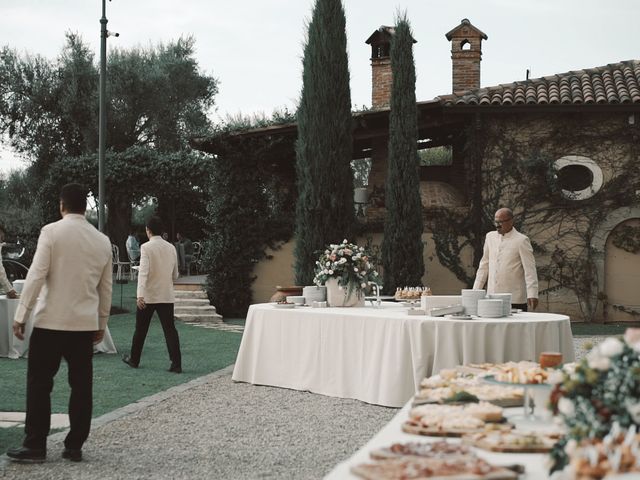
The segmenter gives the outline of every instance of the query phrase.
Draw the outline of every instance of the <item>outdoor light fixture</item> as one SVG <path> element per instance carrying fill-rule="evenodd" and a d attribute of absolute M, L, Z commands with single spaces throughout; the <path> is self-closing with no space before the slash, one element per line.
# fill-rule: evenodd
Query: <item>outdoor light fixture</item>
<path fill-rule="evenodd" d="M 110 32 L 106 29 L 108 21 L 106 15 L 106 1 L 102 0 L 102 16 L 100 20 L 101 28 L 100 57 L 99 101 L 99 143 L 98 180 L 98 227 L 100 231 L 104 233 L 105 229 L 105 202 L 106 196 L 104 164 L 105 162 L 106 140 L 106 43 L 107 37 L 112 36 L 118 37 L 120 33 Z"/>

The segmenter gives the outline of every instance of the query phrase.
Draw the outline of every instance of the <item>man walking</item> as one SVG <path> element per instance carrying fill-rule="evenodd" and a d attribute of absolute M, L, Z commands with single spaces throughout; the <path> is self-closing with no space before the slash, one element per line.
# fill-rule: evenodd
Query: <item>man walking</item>
<path fill-rule="evenodd" d="M 520 233 L 513 227 L 514 217 L 513 212 L 508 208 L 501 208 L 495 214 L 494 220 L 497 230 L 488 233 L 485 240 L 483 255 L 478 268 L 473 288 L 480 289 L 487 283 L 487 293 L 512 293 L 512 307 L 528 311 L 528 307 L 534 311 L 538 304 L 538 280 L 532 246 L 528 237 Z"/>
<path fill-rule="evenodd" d="M 157 311 L 160 320 L 171 362 L 169 372 L 182 373 L 179 337 L 174 324 L 174 299 L 173 281 L 179 277 L 176 248 L 162 238 L 163 226 L 161 220 L 157 217 L 151 217 L 147 223 L 146 230 L 149 241 L 141 246 L 140 268 L 138 277 L 136 323 L 130 354 L 123 356 L 123 361 L 133 368 L 137 368 L 140 361 L 143 347 L 153 314 Z"/>
<path fill-rule="evenodd" d="M 35 305 L 34 328 L 30 338 L 27 377 L 27 395 L 25 437 L 22 447 L 10 449 L 7 454 L 10 459 L 21 462 L 43 462 L 46 457 L 46 442 L 50 427 L 51 408 L 50 399 L 54 376 L 57 372 L 62 358 L 66 360 L 69 372 L 68 377 L 71 390 L 69 405 L 70 430 L 64 441 L 63 458 L 73 461 L 82 460 L 82 447 L 89 434 L 92 410 L 92 368 L 93 344 L 102 340 L 110 312 L 112 284 L 112 260 L 110 240 L 85 220 L 87 189 L 77 183 L 63 186 L 60 196 L 60 212 L 63 218 L 42 228 L 31 267 L 28 272 L 13 325 L 14 334 L 20 339 L 24 339 L 25 323 Z"/>

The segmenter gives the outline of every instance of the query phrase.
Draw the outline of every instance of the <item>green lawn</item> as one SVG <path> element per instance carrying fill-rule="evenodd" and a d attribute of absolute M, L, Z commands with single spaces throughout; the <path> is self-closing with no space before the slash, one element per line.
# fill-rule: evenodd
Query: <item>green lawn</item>
<path fill-rule="evenodd" d="M 176 322 L 181 344 L 183 375 L 166 372 L 170 364 L 162 330 L 156 315 L 152 323 L 145 344 L 139 369 L 132 369 L 121 361 L 121 354 L 129 351 L 135 320 L 135 313 L 125 313 L 111 316 L 109 323 L 110 332 L 119 351 L 117 355 L 98 354 L 94 358 L 94 418 L 145 397 L 218 370 L 234 363 L 241 338 L 239 333 L 225 332 L 188 325 Z M 0 411 L 25 411 L 25 386 L 27 359 L 15 360 L 0 358 L 0 375 L 2 386 L 0 390 Z M 63 361 L 56 377 L 52 397 L 52 413 L 66 413 L 69 393 L 66 363 Z M 0 428 L 0 454 L 10 446 L 21 442 L 22 428 Z M 135 284 L 122 285 L 122 305 L 132 308 L 135 303 Z M 120 307 L 120 286 L 114 284 L 113 307 Z"/>

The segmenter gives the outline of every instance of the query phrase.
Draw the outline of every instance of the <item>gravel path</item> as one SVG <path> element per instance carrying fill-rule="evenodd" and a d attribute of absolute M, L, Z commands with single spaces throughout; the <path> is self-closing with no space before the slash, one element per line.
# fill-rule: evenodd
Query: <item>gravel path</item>
<path fill-rule="evenodd" d="M 257 386 L 231 381 L 231 366 L 220 371 L 160 393 L 94 420 L 91 435 L 84 448 L 85 461 L 76 464 L 61 460 L 63 433 L 52 435 L 49 439 L 47 463 L 37 465 L 20 465 L 0 460 L 0 478 L 37 480 L 79 479 L 318 479 L 330 471 L 336 464 L 352 455 L 391 419 L 398 410 L 363 403 L 359 401 L 330 397 L 292 390 Z M 583 357 L 585 343 L 597 343 L 605 337 L 574 337 L 577 358 Z"/>
<path fill-rule="evenodd" d="M 141 408 L 134 404 L 94 421 L 92 432 L 83 450 L 85 461 L 76 464 L 60 459 L 64 434 L 50 436 L 47 462 L 39 465 L 22 465 L 6 462 L 4 472 L 0 465 L 0 478 L 15 479 L 146 479 L 317 479 L 329 472 L 337 463 L 349 457 L 392 418 L 397 409 L 374 406 L 355 400 L 342 399 L 285 389 L 255 386 L 231 381 L 229 369 L 192 382 L 189 388 L 174 394 L 162 394 Z"/>

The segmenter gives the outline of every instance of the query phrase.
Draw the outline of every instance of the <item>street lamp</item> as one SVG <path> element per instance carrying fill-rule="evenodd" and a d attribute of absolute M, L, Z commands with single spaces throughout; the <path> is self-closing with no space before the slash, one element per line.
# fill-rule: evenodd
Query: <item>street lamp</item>
<path fill-rule="evenodd" d="M 111 33 L 107 31 L 106 5 L 106 1 L 102 0 L 102 16 L 100 20 L 101 28 L 100 59 L 99 101 L 99 135 L 98 188 L 98 226 L 100 231 L 104 233 L 105 229 L 105 208 L 106 192 L 104 176 L 105 168 L 104 169 L 106 144 L 106 41 L 108 36 L 113 35 L 117 37 L 118 33 Z"/>

